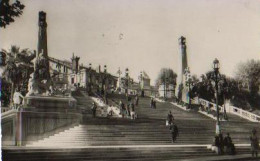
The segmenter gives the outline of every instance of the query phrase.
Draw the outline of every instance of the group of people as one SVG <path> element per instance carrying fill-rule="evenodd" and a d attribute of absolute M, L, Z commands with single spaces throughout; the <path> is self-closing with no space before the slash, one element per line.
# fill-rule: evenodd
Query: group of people
<path fill-rule="evenodd" d="M 128 116 L 132 118 L 130 119 L 134 119 L 136 118 L 135 109 L 135 104 L 132 102 L 130 102 L 130 103 L 126 105 L 125 105 L 121 100 L 119 104 L 120 108 L 120 115 L 121 113 L 123 117 Z"/>
<path fill-rule="evenodd" d="M 214 144 L 217 148 L 217 151 L 215 151 L 219 154 L 225 154 L 225 153 L 230 155 L 234 155 L 236 153 L 234 144 L 233 143 L 229 133 L 227 133 L 227 134 L 224 139 L 222 133 L 219 134 L 215 136 Z"/>
<path fill-rule="evenodd" d="M 228 132 L 226 136 L 223 140 L 223 137 L 221 133 L 220 134 L 215 136 L 215 139 L 214 144 L 217 148 L 217 151 L 215 151 L 219 154 L 227 154 L 232 155 L 236 154 L 235 146 L 234 145 L 231 138 L 229 133 Z M 257 157 L 258 155 L 259 145 L 259 141 L 257 136 L 257 132 L 255 128 L 254 128 L 249 138 L 250 140 L 251 145 L 251 149 L 252 157 Z"/>
<path fill-rule="evenodd" d="M 169 126 L 169 128 L 171 135 L 172 143 L 176 141 L 177 137 L 179 134 L 178 128 L 176 124 L 174 122 L 174 118 L 170 110 L 167 116 L 166 122 L 166 126 Z"/>
<path fill-rule="evenodd" d="M 151 98 L 150 105 L 150 107 L 155 109 L 156 107 L 156 100 L 153 98 Z"/>

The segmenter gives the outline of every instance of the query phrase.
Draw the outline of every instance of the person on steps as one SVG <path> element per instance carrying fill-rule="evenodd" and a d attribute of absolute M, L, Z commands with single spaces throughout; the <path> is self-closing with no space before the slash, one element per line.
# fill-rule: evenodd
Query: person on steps
<path fill-rule="evenodd" d="M 175 142 L 178 135 L 178 129 L 177 125 L 172 122 L 171 121 L 170 128 L 169 129 L 171 133 L 172 143 L 174 143 Z"/>
<path fill-rule="evenodd" d="M 150 105 L 151 108 L 153 108 L 153 98 L 151 98 Z"/>
<path fill-rule="evenodd" d="M 96 112 L 97 106 L 94 101 L 93 104 L 91 108 L 92 112 L 93 119 L 94 118 L 96 117 Z"/>
<path fill-rule="evenodd" d="M 223 142 L 224 146 L 224 149 L 226 150 L 224 150 L 226 154 L 233 155 L 235 154 L 235 147 L 233 143 L 232 144 L 232 140 L 228 132 L 227 135 L 224 139 L 224 144 Z"/>
<path fill-rule="evenodd" d="M 131 119 L 135 119 L 135 108 L 134 103 L 131 103 Z"/>
<path fill-rule="evenodd" d="M 257 132 L 255 128 L 254 130 L 253 128 L 252 133 L 250 137 L 251 147 L 252 157 L 255 157 L 253 156 L 257 157 L 258 156 L 259 142 L 257 135 Z"/>
<path fill-rule="evenodd" d="M 220 154 L 223 154 L 224 152 L 224 141 L 222 133 L 220 131 L 219 136 L 219 144 L 220 148 L 219 146 L 220 152 Z"/>
<path fill-rule="evenodd" d="M 214 139 L 214 144 L 213 145 L 217 148 L 215 150 L 217 154 L 220 154 L 220 150 L 221 152 L 220 147 L 220 142 L 219 135 L 216 135 Z"/>
<path fill-rule="evenodd" d="M 136 93 L 135 102 L 135 106 L 138 106 L 139 100 L 139 98 L 137 94 Z"/>
<path fill-rule="evenodd" d="M 153 108 L 156 109 L 156 100 L 153 100 Z"/>
<path fill-rule="evenodd" d="M 168 126 L 169 125 L 171 125 L 172 121 L 173 123 L 174 118 L 170 110 L 169 113 L 167 117 Z"/>

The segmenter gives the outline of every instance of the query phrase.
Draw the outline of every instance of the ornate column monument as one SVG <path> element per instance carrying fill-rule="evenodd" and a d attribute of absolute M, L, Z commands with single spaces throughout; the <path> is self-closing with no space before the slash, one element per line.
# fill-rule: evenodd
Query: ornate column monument
<path fill-rule="evenodd" d="M 34 72 L 30 75 L 31 77 L 29 80 L 28 91 L 27 96 L 40 95 L 47 92 L 48 91 L 51 84 L 50 74 L 49 67 L 48 53 L 47 46 L 47 28 L 46 17 L 46 13 L 40 10 L 39 15 L 39 20 L 38 24 L 39 28 L 38 37 L 38 52 L 36 53 L 36 57 L 34 60 Z"/>
<path fill-rule="evenodd" d="M 40 11 L 39 14 L 39 19 L 38 24 L 39 28 L 38 35 L 38 53 L 42 52 L 43 49 L 43 55 L 47 57 L 48 56 L 47 43 L 47 26 L 46 17 L 46 13 L 42 11 Z"/>
<path fill-rule="evenodd" d="M 176 93 L 176 97 L 179 98 L 179 101 L 182 101 L 187 103 L 186 93 L 184 89 L 185 89 L 185 77 L 184 79 L 185 70 L 188 66 L 187 58 L 186 45 L 186 38 L 182 36 L 179 39 L 179 46 L 180 56 L 179 67 L 177 79 Z"/>
<path fill-rule="evenodd" d="M 42 56 L 42 57 L 46 59 L 45 64 L 43 64 L 45 67 L 47 74 L 46 72 L 46 76 L 49 80 L 50 76 L 49 67 L 48 55 L 47 40 L 47 26 L 46 17 L 46 13 L 42 11 L 40 11 L 39 14 L 39 20 L 38 24 L 39 28 L 38 35 L 38 56 L 39 56 L 41 52 Z"/>

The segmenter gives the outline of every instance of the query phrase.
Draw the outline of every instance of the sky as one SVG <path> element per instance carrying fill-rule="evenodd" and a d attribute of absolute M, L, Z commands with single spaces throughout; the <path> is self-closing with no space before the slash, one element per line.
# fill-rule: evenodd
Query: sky
<path fill-rule="evenodd" d="M 80 62 L 87 66 L 91 62 L 93 67 L 100 65 L 102 66 L 106 65 L 109 72 L 115 74 L 119 67 L 123 70 L 128 67 L 131 76 L 136 80 L 142 69 L 150 76 L 153 84 L 161 68 L 170 68 L 177 72 L 179 67 L 180 57 L 178 42 L 178 38 L 182 36 L 186 37 L 187 46 L 188 64 L 192 74 L 200 75 L 212 69 L 212 63 L 215 58 L 218 58 L 220 62 L 220 72 L 229 76 L 234 76 L 237 65 L 250 59 L 260 59 L 260 0 L 224 0 L 20 0 L 26 6 L 23 14 L 20 18 L 15 18 L 15 22 L 4 28 L 0 28 L 0 49 L 10 49 L 10 45 L 16 45 L 22 48 L 37 49 L 38 29 L 38 11 L 44 11 L 47 13 L 48 51 L 49 56 L 57 58 L 70 60 L 72 53 L 80 57 Z"/>

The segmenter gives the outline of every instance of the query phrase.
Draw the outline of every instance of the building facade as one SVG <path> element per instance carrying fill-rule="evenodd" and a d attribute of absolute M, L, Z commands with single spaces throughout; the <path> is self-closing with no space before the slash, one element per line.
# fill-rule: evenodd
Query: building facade
<path fill-rule="evenodd" d="M 106 67 L 105 66 L 103 71 L 101 71 L 101 67 L 99 66 L 98 70 L 94 70 L 90 67 L 92 66 L 87 67 L 82 64 L 80 66 L 79 61 L 81 59 L 73 54 L 71 61 L 63 60 L 61 60 L 49 57 L 50 67 L 50 73 L 53 81 L 56 85 L 57 86 L 68 88 L 69 87 L 77 87 L 84 88 L 91 91 L 91 92 L 95 92 L 104 91 L 111 92 L 115 91 L 116 86 L 117 82 L 117 78 L 106 71 Z"/>

